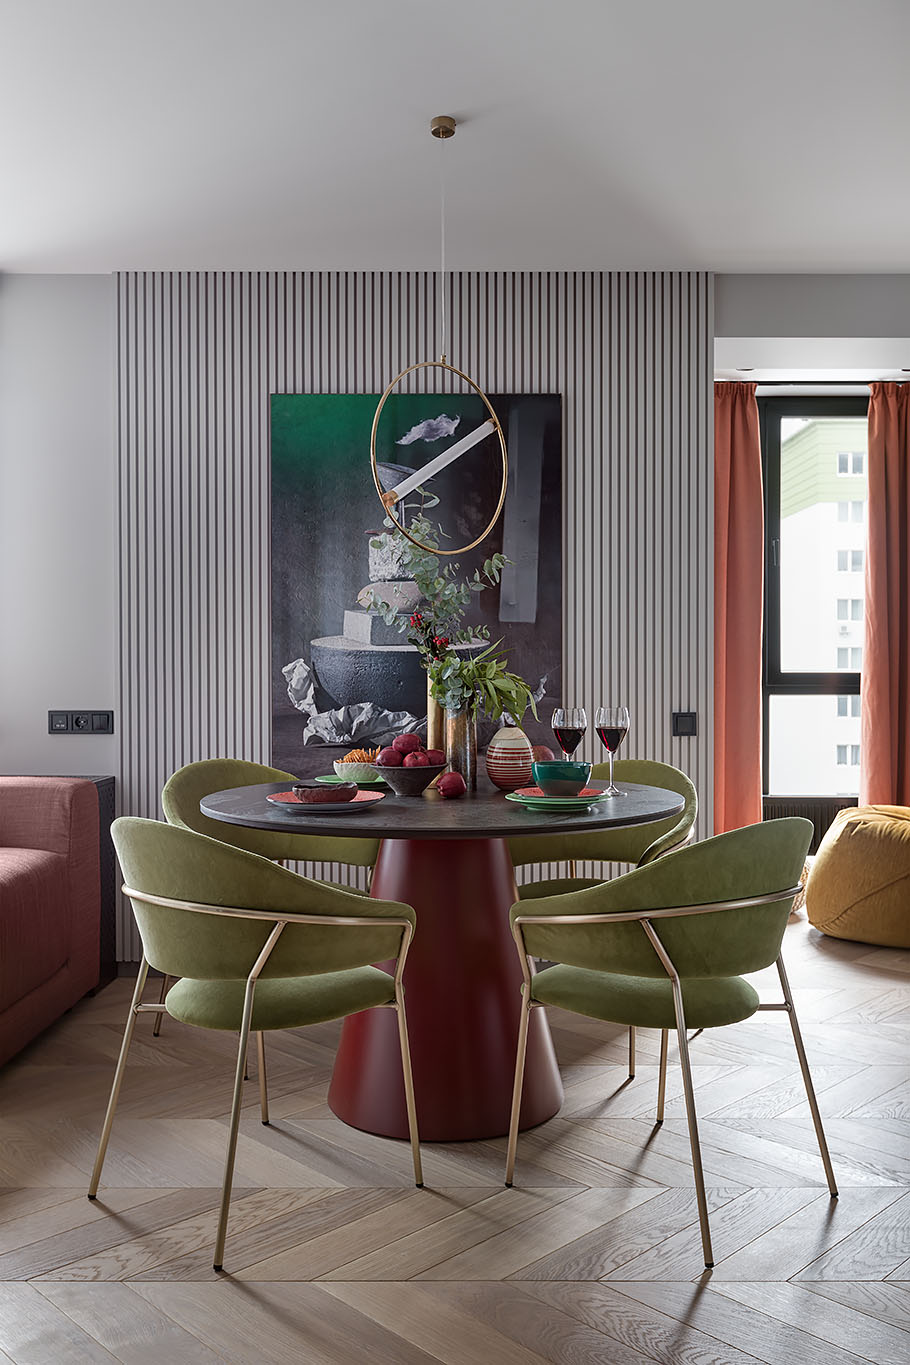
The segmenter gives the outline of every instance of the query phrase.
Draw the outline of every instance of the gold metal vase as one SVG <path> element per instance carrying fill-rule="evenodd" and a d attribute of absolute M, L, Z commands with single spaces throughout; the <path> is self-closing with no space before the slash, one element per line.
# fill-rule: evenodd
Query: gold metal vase
<path fill-rule="evenodd" d="M 477 731 L 475 714 L 467 708 L 456 712 L 445 710 L 445 725 L 447 761 L 452 771 L 461 773 L 468 790 L 477 790 Z"/>

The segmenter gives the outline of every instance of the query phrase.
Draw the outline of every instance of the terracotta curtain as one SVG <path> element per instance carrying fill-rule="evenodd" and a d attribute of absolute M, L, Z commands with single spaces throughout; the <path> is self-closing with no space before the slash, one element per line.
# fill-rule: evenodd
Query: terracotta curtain
<path fill-rule="evenodd" d="M 715 634 L 714 775 L 715 831 L 719 833 L 762 821 L 761 705 L 763 571 L 763 504 L 759 422 L 754 383 L 719 383 L 715 385 Z"/>
<path fill-rule="evenodd" d="M 910 805 L 910 384 L 876 383 L 872 385 L 868 416 L 868 526 L 865 589 L 865 635 L 861 685 L 861 741 L 860 804 Z"/>

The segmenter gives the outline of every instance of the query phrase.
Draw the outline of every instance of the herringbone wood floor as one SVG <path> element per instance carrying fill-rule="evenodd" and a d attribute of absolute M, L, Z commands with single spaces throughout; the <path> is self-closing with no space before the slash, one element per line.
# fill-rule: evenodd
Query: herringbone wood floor
<path fill-rule="evenodd" d="M 515 1189 L 502 1188 L 504 1142 L 424 1147 L 426 1190 L 412 1188 L 407 1148 L 348 1129 L 326 1109 L 325 1095 L 338 1029 L 335 1025 L 269 1037 L 272 1128 L 259 1125 L 254 1081 L 242 1128 L 224 1276 L 212 1272 L 211 1257 L 231 1080 L 233 1039 L 167 1023 L 156 1041 L 150 1015 L 140 1019 L 99 1201 L 90 1205 L 85 1191 L 132 984 L 123 980 L 82 1004 L 0 1074 L 0 1361 L 28 1365 L 66 1365 L 70 1362 L 287 1362 L 481 1365 L 778 1362 L 813 1365 L 910 1361 L 910 954 L 825 940 L 800 921 L 787 930 L 785 949 L 841 1190 L 839 1202 L 828 1197 L 785 1017 L 774 1013 L 694 1038 L 692 1050 L 717 1266 L 703 1272 L 679 1078 L 672 1050 L 666 1123 L 653 1127 L 658 1035 L 640 1032 L 638 1078 L 626 1080 L 624 1031 L 568 1015 L 550 1015 L 568 1094 L 560 1116 L 521 1140 Z M 766 998 L 776 998 L 774 974 L 764 980 Z"/>

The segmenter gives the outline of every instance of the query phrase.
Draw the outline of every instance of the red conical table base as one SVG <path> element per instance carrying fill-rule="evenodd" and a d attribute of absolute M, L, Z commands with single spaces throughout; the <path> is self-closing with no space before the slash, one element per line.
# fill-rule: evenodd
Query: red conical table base
<path fill-rule="evenodd" d="M 508 1131 L 520 1004 L 521 968 L 509 924 L 509 909 L 518 899 L 508 847 L 502 838 L 386 840 L 382 842 L 370 894 L 377 899 L 402 901 L 414 907 L 419 919 L 405 969 L 406 1005 L 420 1138 L 431 1141 L 475 1140 L 505 1135 Z M 351 1126 L 381 1135 L 406 1139 L 408 1131 L 395 1010 L 372 1009 L 346 1019 L 328 1097 L 332 1111 Z M 554 1115 L 562 1104 L 563 1092 L 544 1010 L 534 1010 L 531 1017 L 520 1127 L 533 1127 Z"/>

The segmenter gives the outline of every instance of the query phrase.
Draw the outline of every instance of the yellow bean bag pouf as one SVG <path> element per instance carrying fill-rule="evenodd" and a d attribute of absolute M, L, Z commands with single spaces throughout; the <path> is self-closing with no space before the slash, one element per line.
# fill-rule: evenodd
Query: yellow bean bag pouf
<path fill-rule="evenodd" d="M 822 839 L 806 886 L 806 909 L 809 922 L 828 936 L 879 945 L 910 948 L 910 807 L 867 806 L 841 810 Z"/>

